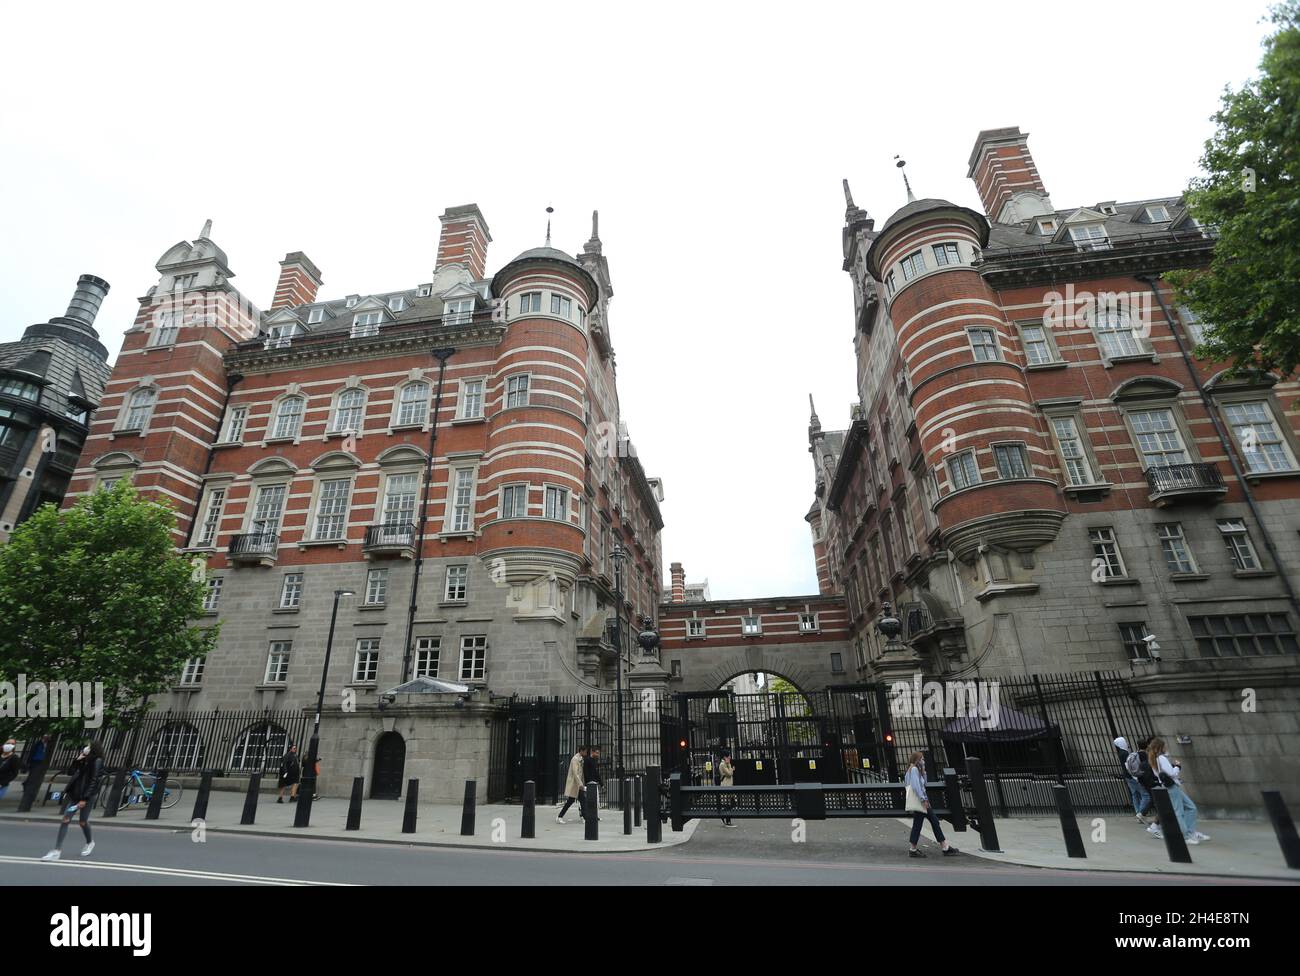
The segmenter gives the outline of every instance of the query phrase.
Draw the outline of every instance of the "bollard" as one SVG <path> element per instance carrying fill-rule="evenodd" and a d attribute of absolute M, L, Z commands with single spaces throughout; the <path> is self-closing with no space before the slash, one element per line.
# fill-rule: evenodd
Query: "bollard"
<path fill-rule="evenodd" d="M 626 777 L 620 781 L 620 796 L 622 800 L 623 820 L 623 835 L 630 835 L 632 832 L 632 823 L 634 803 L 629 802 L 629 795 L 631 791 L 631 779 Z"/>
<path fill-rule="evenodd" d="M 945 785 L 946 801 L 949 812 L 948 818 L 954 832 L 965 832 L 967 828 L 967 822 L 957 772 L 952 768 L 944 768 L 943 773 Z"/>
<path fill-rule="evenodd" d="M 364 788 L 364 777 L 354 777 L 346 823 L 345 830 L 351 831 L 360 829 Z"/>
<path fill-rule="evenodd" d="M 682 773 L 676 772 L 671 775 L 669 780 L 670 798 L 670 824 L 673 832 L 679 832 L 683 830 L 686 819 L 683 815 L 683 801 L 681 792 L 682 782 Z"/>
<path fill-rule="evenodd" d="M 1279 791 L 1262 791 L 1262 796 L 1283 853 L 1287 866 L 1293 869 L 1300 869 L 1300 837 L 1290 813 Z"/>
<path fill-rule="evenodd" d="M 474 836 L 475 830 L 476 780 L 467 780 L 465 786 L 461 827 L 460 836 Z"/>
<path fill-rule="evenodd" d="M 1158 815 L 1161 829 L 1170 861 L 1174 863 L 1192 863 L 1192 859 L 1188 850 L 1180 823 L 1174 811 L 1167 789 L 1163 786 L 1157 786 L 1151 791 Z"/>
<path fill-rule="evenodd" d="M 118 813 L 128 771 L 126 767 L 119 769 L 114 777 L 104 811 L 102 815 L 104 818 L 115 817 Z"/>
<path fill-rule="evenodd" d="M 643 791 L 644 814 L 646 829 L 646 839 L 648 844 L 659 844 L 662 840 L 662 823 L 660 817 L 660 766 L 648 766 Z"/>
<path fill-rule="evenodd" d="M 531 780 L 524 782 L 523 791 L 523 805 L 521 829 L 520 837 L 526 839 L 535 839 L 535 817 L 536 783 Z"/>
<path fill-rule="evenodd" d="M 585 787 L 582 799 L 585 811 L 584 825 L 585 829 L 584 840 L 595 841 L 599 839 L 599 823 L 596 797 L 598 788 L 598 784 L 594 782 L 588 782 Z"/>
<path fill-rule="evenodd" d="M 192 815 L 191 820 L 205 820 L 214 774 L 212 770 L 202 771 L 201 780 Z"/>
<path fill-rule="evenodd" d="M 1067 787 L 1062 784 L 1054 784 L 1052 788 L 1064 836 L 1068 856 L 1072 858 L 1086 858 L 1087 856 L 1082 837 L 1080 833 L 1071 799 Z"/>
<path fill-rule="evenodd" d="M 990 852 L 1001 852 L 988 794 L 983 775 L 981 759 L 971 757 L 967 759 L 967 768 L 970 776 L 981 838 L 981 849 Z"/>
<path fill-rule="evenodd" d="M 643 789 L 643 774 L 637 774 L 634 778 L 634 793 L 633 797 L 634 815 L 634 826 L 639 828 L 642 823 Z"/>
<path fill-rule="evenodd" d="M 242 825 L 254 825 L 261 779 L 261 771 L 252 773 L 250 777 L 248 790 L 246 796 L 240 823 Z"/>
<path fill-rule="evenodd" d="M 159 819 L 166 790 L 166 781 L 169 770 L 156 770 L 151 794 L 145 817 L 146 820 L 155 820 Z"/>
<path fill-rule="evenodd" d="M 416 833 L 419 779 L 409 779 L 407 791 L 402 829 L 402 833 Z"/>

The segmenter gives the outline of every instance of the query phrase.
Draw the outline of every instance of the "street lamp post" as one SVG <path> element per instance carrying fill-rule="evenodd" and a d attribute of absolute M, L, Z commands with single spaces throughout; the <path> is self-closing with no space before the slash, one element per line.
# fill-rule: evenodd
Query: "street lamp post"
<path fill-rule="evenodd" d="M 614 562 L 616 601 L 615 639 L 616 651 L 616 776 L 620 786 L 620 810 L 624 806 L 625 798 L 622 794 L 622 782 L 624 778 L 624 766 L 623 749 L 624 745 L 622 683 L 622 653 L 623 647 L 622 624 L 623 605 L 622 582 L 622 565 L 628 554 L 628 550 L 617 542 L 610 553 Z"/>
<path fill-rule="evenodd" d="M 312 734 L 309 745 L 307 759 L 302 773 L 298 804 L 295 816 L 294 827 L 309 827 L 312 804 L 316 786 L 316 766 L 318 755 L 320 725 L 338 609 L 341 597 L 355 595 L 355 591 L 347 590 L 335 590 L 334 598 Z"/>

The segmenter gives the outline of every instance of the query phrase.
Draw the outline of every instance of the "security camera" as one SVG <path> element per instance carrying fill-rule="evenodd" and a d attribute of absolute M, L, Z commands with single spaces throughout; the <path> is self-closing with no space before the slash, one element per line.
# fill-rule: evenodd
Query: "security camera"
<path fill-rule="evenodd" d="M 1147 649 L 1151 659 L 1157 661 L 1161 660 L 1160 646 L 1155 635 L 1147 635 L 1142 639 L 1147 645 Z"/>

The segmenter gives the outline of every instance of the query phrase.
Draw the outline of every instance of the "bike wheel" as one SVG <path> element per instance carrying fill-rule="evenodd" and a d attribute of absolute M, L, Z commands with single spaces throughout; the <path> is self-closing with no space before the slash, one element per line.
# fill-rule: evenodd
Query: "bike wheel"
<path fill-rule="evenodd" d="M 169 779 L 165 781 L 164 788 L 163 808 L 170 808 L 174 806 L 180 801 L 182 793 L 182 787 L 180 781 Z"/>

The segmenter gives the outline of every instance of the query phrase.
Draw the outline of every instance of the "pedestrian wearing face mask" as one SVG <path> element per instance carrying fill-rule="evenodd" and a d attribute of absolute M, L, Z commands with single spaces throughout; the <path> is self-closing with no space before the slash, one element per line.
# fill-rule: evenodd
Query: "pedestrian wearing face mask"
<path fill-rule="evenodd" d="M 86 843 L 81 852 L 82 856 L 88 856 L 95 847 L 89 822 L 90 814 L 96 800 L 104 773 L 103 750 L 99 740 L 92 740 L 84 746 L 69 770 L 69 779 L 60 801 L 64 811 L 55 848 L 42 857 L 42 861 L 55 861 L 61 859 L 61 850 L 72 818 L 77 815 Z"/>
<path fill-rule="evenodd" d="M 0 800 L 4 797 L 10 784 L 19 774 L 21 764 L 16 748 L 16 740 L 11 738 L 6 740 L 0 752 Z"/>
<path fill-rule="evenodd" d="M 945 838 L 938 819 L 932 810 L 925 788 L 926 777 L 924 756 L 922 752 L 916 751 L 910 755 L 908 771 L 905 776 L 906 790 L 905 809 L 912 814 L 913 822 L 910 838 L 909 857 L 920 858 L 927 856 L 917 846 L 925 819 L 929 820 L 936 840 L 940 843 L 944 857 L 959 854 L 959 850 L 951 846 Z"/>

